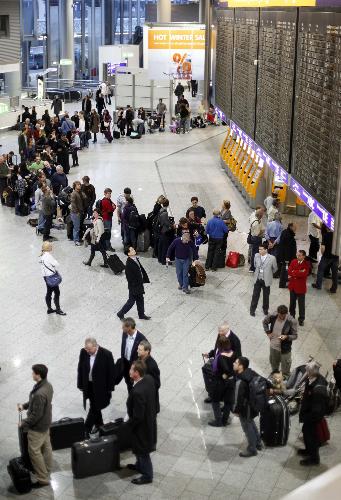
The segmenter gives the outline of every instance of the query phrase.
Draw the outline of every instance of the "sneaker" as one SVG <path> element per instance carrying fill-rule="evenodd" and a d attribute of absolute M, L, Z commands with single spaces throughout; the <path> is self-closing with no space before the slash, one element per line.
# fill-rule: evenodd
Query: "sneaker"
<path fill-rule="evenodd" d="M 81 243 L 77 241 L 75 242 L 75 246 L 81 246 Z"/>
<path fill-rule="evenodd" d="M 185 288 L 186 289 L 181 290 L 186 294 L 190 294 L 192 292 L 190 290 Z"/>
<path fill-rule="evenodd" d="M 250 273 L 254 273 L 255 271 L 251 269 L 249 269 L 248 272 Z"/>
<path fill-rule="evenodd" d="M 182 290 L 182 286 L 179 285 L 178 288 L 178 290 Z"/>

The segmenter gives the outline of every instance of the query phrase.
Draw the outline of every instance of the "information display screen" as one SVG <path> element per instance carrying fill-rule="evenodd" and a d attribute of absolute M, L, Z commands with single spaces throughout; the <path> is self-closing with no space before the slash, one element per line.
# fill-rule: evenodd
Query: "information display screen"
<path fill-rule="evenodd" d="M 229 119 L 231 118 L 232 104 L 232 79 L 233 75 L 232 71 L 233 63 L 233 48 L 234 26 L 234 11 L 232 10 L 219 12 L 217 19 L 217 31 L 216 54 L 216 82 L 215 97 L 217 106 L 224 112 L 225 116 Z"/>

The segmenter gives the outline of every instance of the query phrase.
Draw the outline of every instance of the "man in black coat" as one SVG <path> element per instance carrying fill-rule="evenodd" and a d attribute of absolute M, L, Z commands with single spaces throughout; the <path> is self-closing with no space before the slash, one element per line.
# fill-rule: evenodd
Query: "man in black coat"
<path fill-rule="evenodd" d="M 133 307 L 136 301 L 138 313 L 140 319 L 149 320 L 150 316 L 145 315 L 144 306 L 144 283 L 151 283 L 146 272 L 136 255 L 136 251 L 133 247 L 129 247 L 125 270 L 126 278 L 128 283 L 129 297 L 127 301 L 117 314 L 120 319 L 124 319 L 124 315 Z"/>
<path fill-rule="evenodd" d="M 83 398 L 84 410 L 86 407 L 86 400 L 89 399 L 90 405 L 89 412 L 85 424 L 87 434 L 89 434 L 94 425 L 97 427 L 103 425 L 103 420 L 101 410 L 105 408 L 110 404 L 111 394 L 114 389 L 114 361 L 112 353 L 108 350 L 98 345 L 96 339 L 88 337 L 85 341 L 85 346 L 81 349 L 79 358 L 77 387 L 83 392 Z"/>
<path fill-rule="evenodd" d="M 292 223 L 289 223 L 286 229 L 283 230 L 280 236 L 278 247 L 278 259 L 280 272 L 279 279 L 280 277 L 279 288 L 286 288 L 287 286 L 288 277 L 287 266 L 292 260 L 296 258 L 297 250 L 297 246 L 296 242 L 295 235 L 297 228 L 296 224 Z"/>
<path fill-rule="evenodd" d="M 141 341 L 147 340 L 145 336 L 140 332 L 136 328 L 136 324 L 133 318 L 125 318 L 122 323 L 122 331 L 121 354 L 121 358 L 123 361 L 123 374 L 127 387 L 129 393 L 133 385 L 129 373 L 132 363 L 138 359 L 138 347 Z"/>
<path fill-rule="evenodd" d="M 150 375 L 146 375 L 146 368 L 143 361 L 137 360 L 132 365 L 130 369 L 130 376 L 134 384 L 127 401 L 127 411 L 129 418 L 127 424 L 131 430 L 132 451 L 136 456 L 136 464 L 128 464 L 127 468 L 140 472 L 141 476 L 132 480 L 132 484 L 141 485 L 153 482 L 153 468 L 150 456 L 150 452 L 155 451 L 157 430 L 156 417 L 155 385 L 154 380 Z"/>
<path fill-rule="evenodd" d="M 218 340 L 220 336 L 224 336 L 229 339 L 231 345 L 231 349 L 235 354 L 236 358 L 242 356 L 241 345 L 240 341 L 237 335 L 233 332 L 232 332 L 228 323 L 224 323 L 218 327 L 218 333 L 215 344 L 214 348 L 207 353 L 202 354 L 206 358 L 214 358 L 216 354 L 217 350 L 217 346 Z M 203 401 L 206 403 L 211 403 L 212 401 L 210 397 L 208 397 Z M 207 371 L 203 371 L 204 378 Z"/>
<path fill-rule="evenodd" d="M 146 366 L 146 374 L 151 376 L 154 380 L 156 389 L 156 410 L 158 414 L 160 411 L 159 394 L 159 390 L 161 386 L 160 375 L 160 371 L 157 363 L 151 355 L 151 344 L 146 340 L 142 340 L 138 346 L 138 358 L 144 362 Z"/>
<path fill-rule="evenodd" d="M 299 414 L 299 421 L 303 423 L 302 430 L 305 449 L 298 449 L 298 454 L 304 457 L 300 462 L 300 465 L 307 466 L 316 465 L 320 464 L 319 449 L 320 444 L 317 433 L 317 426 L 321 421 L 326 413 L 327 407 L 327 382 L 325 378 L 319 374 L 319 370 L 320 366 L 314 360 L 306 365 L 306 371 L 307 377 Z"/>

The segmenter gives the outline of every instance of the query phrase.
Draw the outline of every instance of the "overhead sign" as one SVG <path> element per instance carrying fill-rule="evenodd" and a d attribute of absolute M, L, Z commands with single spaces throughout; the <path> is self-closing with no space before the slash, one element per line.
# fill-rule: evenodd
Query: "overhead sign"
<path fill-rule="evenodd" d="M 218 9 L 225 8 L 252 7 L 260 8 L 263 7 L 298 7 L 321 6 L 340 6 L 340 0 L 215 0 L 215 5 Z"/>
<path fill-rule="evenodd" d="M 155 27 L 144 26 L 144 56 L 146 55 L 143 67 L 148 68 L 148 74 L 150 79 L 169 79 L 167 78 L 203 80 L 204 76 L 205 46 L 205 27 L 202 25 L 190 25 L 181 27 L 177 26 Z"/>

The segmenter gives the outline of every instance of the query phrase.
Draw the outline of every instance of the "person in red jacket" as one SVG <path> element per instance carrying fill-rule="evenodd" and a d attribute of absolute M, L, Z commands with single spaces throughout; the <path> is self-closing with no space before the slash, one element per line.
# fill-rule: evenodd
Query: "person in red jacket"
<path fill-rule="evenodd" d="M 307 278 L 310 272 L 311 268 L 310 262 L 306 260 L 306 252 L 300 249 L 297 253 L 297 258 L 292 260 L 288 268 L 288 273 L 289 283 L 288 287 L 290 292 L 290 303 L 289 310 L 291 315 L 295 318 L 296 305 L 296 301 L 298 302 L 299 314 L 298 322 L 300 326 L 304 326 L 305 314 L 305 295 L 307 291 Z"/>
<path fill-rule="evenodd" d="M 111 245 L 111 240 L 112 220 L 113 214 L 116 209 L 116 205 L 111 199 L 112 191 L 109 187 L 104 190 L 104 198 L 100 201 L 100 206 L 95 208 L 99 208 L 102 214 L 103 220 L 104 229 L 107 234 L 107 238 L 104 238 L 104 244 L 105 250 L 115 252 L 115 249 Z"/>

